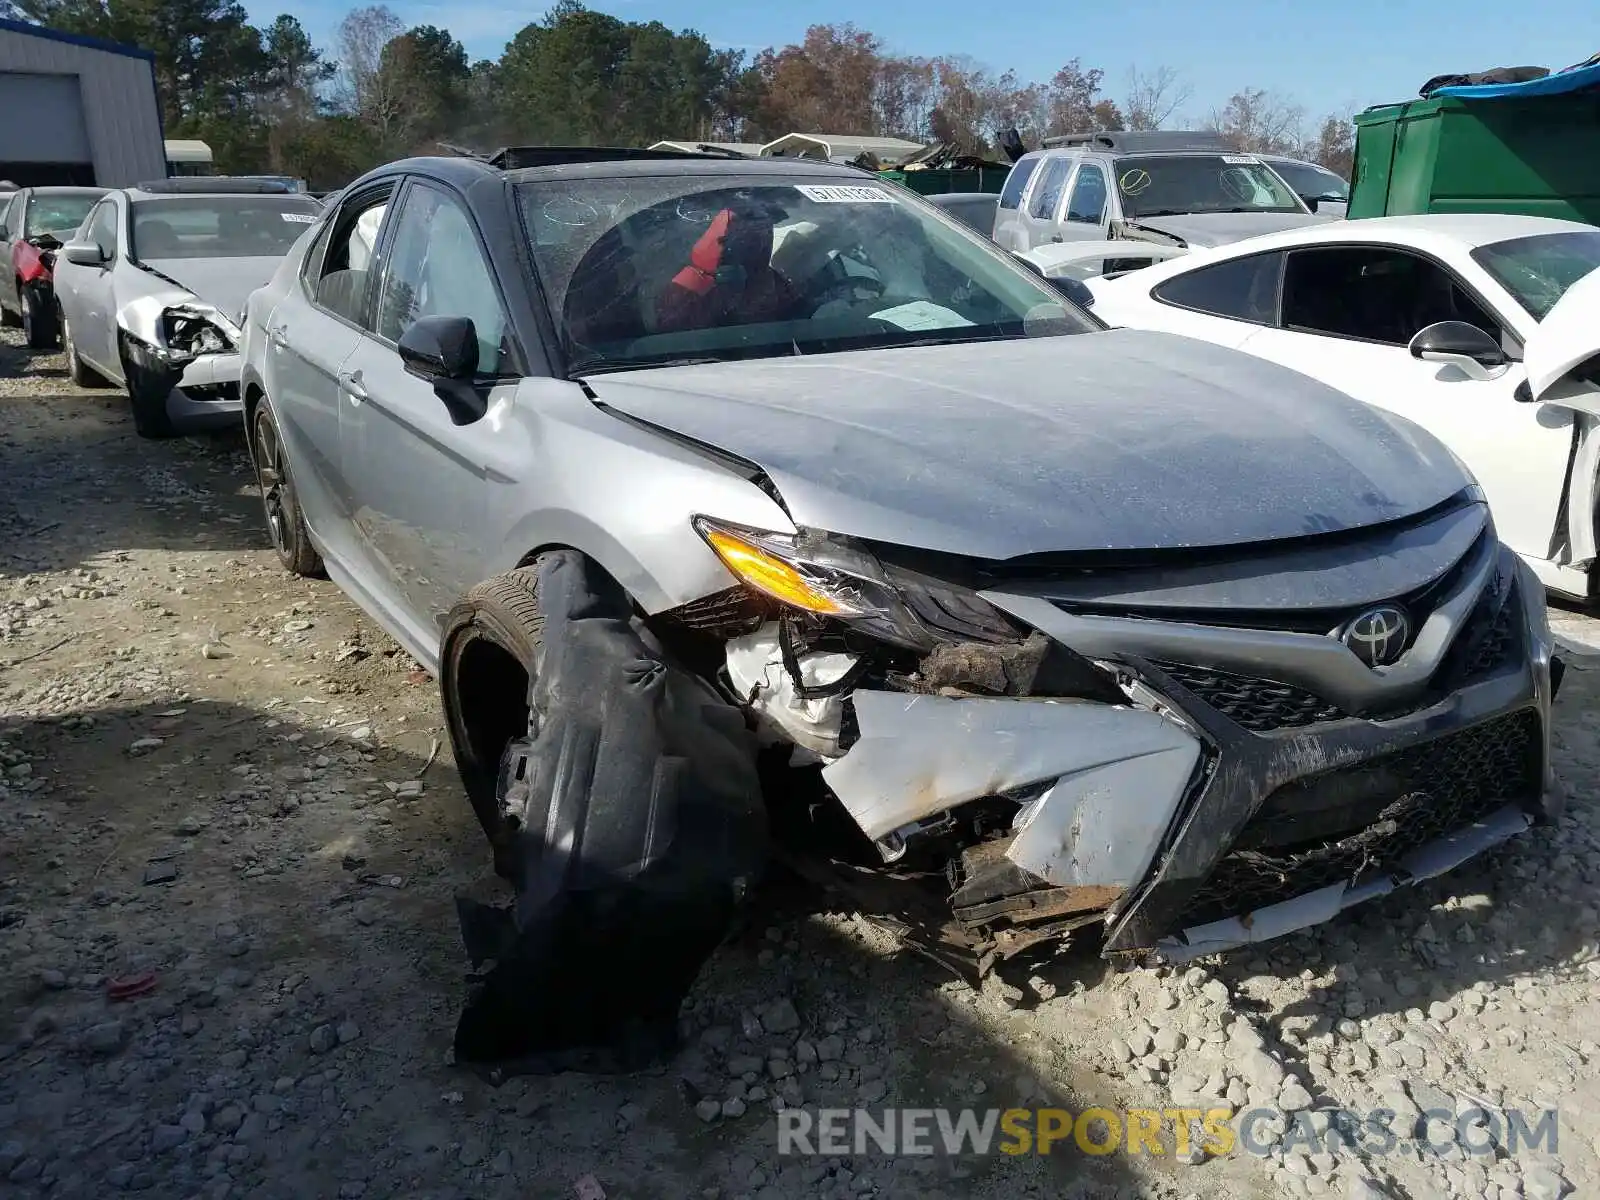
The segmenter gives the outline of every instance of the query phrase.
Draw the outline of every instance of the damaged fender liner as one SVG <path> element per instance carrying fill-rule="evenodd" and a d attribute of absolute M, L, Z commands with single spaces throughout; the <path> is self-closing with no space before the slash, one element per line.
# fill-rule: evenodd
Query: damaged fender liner
<path fill-rule="evenodd" d="M 510 743 L 502 759 L 498 796 L 510 846 L 517 900 L 505 910 L 458 899 L 464 939 L 473 962 L 496 961 L 460 1017 L 455 1038 L 456 1060 L 508 1074 L 570 1069 L 626 1072 L 659 1060 L 676 1048 L 679 1006 L 702 965 L 729 930 L 736 908 L 764 865 L 768 839 L 753 742 L 741 715 L 694 675 L 670 662 L 616 583 L 576 551 L 544 554 L 535 565 L 542 630 L 531 673 L 529 734 Z"/>

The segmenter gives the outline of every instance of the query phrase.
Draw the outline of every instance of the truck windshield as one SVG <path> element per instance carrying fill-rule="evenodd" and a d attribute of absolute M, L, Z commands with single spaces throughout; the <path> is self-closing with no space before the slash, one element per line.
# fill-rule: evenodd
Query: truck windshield
<path fill-rule="evenodd" d="M 961 228 L 925 201 L 892 185 L 820 176 L 761 175 L 581 178 L 527 182 L 517 189 L 540 283 L 573 374 L 692 361 L 757 358 L 957 341 L 1006 339 L 1080 333 L 1103 326 L 986 240 Z"/>
<path fill-rule="evenodd" d="M 1473 250 L 1472 257 L 1536 319 L 1541 321 L 1574 283 L 1600 267 L 1600 230 L 1535 235 L 1486 244 Z"/>
<path fill-rule="evenodd" d="M 131 253 L 143 260 L 257 257 L 283 256 L 303 232 L 315 222 L 322 208 L 315 200 L 304 196 L 245 194 L 241 195 L 191 196 L 139 200 L 133 204 L 131 215 Z"/>
<path fill-rule="evenodd" d="M 1271 162 L 1271 168 L 1301 196 L 1333 201 L 1348 202 L 1349 188 L 1347 182 L 1331 171 L 1313 164 L 1280 160 Z"/>
<path fill-rule="evenodd" d="M 1251 155 L 1185 154 L 1168 156 L 1146 155 L 1115 160 L 1115 173 L 1123 214 L 1128 218 L 1220 212 L 1302 213 L 1307 209 L 1276 174 Z"/>

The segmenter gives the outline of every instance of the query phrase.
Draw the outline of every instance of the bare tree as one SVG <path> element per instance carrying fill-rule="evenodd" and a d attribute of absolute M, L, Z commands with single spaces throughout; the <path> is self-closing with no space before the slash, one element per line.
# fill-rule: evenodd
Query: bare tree
<path fill-rule="evenodd" d="M 1130 68 L 1122 111 L 1128 130 L 1156 130 L 1162 128 L 1192 97 L 1192 87 L 1183 81 L 1177 69 L 1166 66 L 1159 66 L 1148 72 L 1142 72 L 1136 68 Z"/>
<path fill-rule="evenodd" d="M 1211 113 L 1207 127 L 1228 137 L 1237 149 L 1244 152 L 1294 154 L 1299 151 L 1304 140 L 1305 109 L 1285 98 L 1261 89 L 1246 89 L 1232 96 L 1225 106 Z"/>
<path fill-rule="evenodd" d="M 343 105 L 353 113 L 365 117 L 371 113 L 377 98 L 373 93 L 379 88 L 385 47 L 405 30 L 404 24 L 392 10 L 382 4 L 350 10 L 338 26 L 335 40 L 337 57 L 340 65 L 338 88 Z"/>

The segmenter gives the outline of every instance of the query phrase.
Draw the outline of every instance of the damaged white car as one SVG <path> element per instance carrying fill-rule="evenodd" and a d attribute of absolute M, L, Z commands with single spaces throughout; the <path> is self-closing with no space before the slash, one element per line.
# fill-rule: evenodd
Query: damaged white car
<path fill-rule="evenodd" d="M 250 303 L 244 334 L 246 422 L 273 542 L 290 570 L 327 573 L 439 678 L 455 760 L 514 902 L 502 910 L 461 902 L 470 957 L 495 963 L 456 1029 L 459 1060 L 493 1064 L 636 1063 L 672 1043 L 682 996 L 767 863 L 777 857 L 903 930 L 913 946 L 969 972 L 1077 936 L 1139 962 L 1176 962 L 1281 935 L 1448 868 L 1557 812 L 1547 730 L 1559 674 L 1538 581 L 1498 539 L 1481 492 L 1455 457 L 1418 427 L 1278 365 L 1175 335 L 1106 328 L 1004 252 L 913 195 L 838 165 L 587 149 L 398 162 L 358 180 Z M 361 230 L 380 219 L 373 261 Z"/>
<path fill-rule="evenodd" d="M 286 252 L 322 211 L 319 202 L 276 182 L 199 177 L 158 181 L 107 193 L 56 259 L 55 291 L 69 376 L 80 387 L 110 382 L 128 389 L 136 430 L 145 437 L 163 437 L 233 423 L 239 411 L 239 321 L 247 296 L 270 278 Z"/>

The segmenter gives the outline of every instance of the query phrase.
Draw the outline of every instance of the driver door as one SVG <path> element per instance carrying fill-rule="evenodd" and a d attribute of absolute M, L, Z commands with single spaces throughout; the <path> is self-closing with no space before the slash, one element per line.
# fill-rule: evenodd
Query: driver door
<path fill-rule="evenodd" d="M 58 298 L 69 323 L 77 355 L 108 378 L 120 380 L 122 375 L 116 339 L 116 318 L 113 288 L 113 275 L 120 250 L 117 202 L 109 198 L 101 201 L 92 211 L 82 230 L 84 239 L 99 246 L 104 259 L 100 267 L 69 265 L 71 287 L 58 290 Z"/>
<path fill-rule="evenodd" d="M 486 251 L 471 214 L 455 196 L 431 184 L 412 179 L 401 198 L 392 233 L 380 250 L 375 318 L 340 373 L 339 437 L 342 463 L 350 483 L 356 529 L 376 582 L 386 591 L 420 646 L 436 644 L 441 619 L 466 590 L 493 572 L 492 544 L 485 527 L 500 408 L 515 399 L 509 321 Z M 472 424 L 456 426 L 433 384 L 406 371 L 396 345 L 413 322 L 426 316 L 470 317 L 479 340 L 479 383 L 488 393 L 489 413 Z"/>
<path fill-rule="evenodd" d="M 1444 266 L 1406 249 L 1389 246 L 1329 246 L 1287 253 L 1279 326 L 1259 328 L 1240 345 L 1247 352 L 1279 362 L 1416 423 L 1437 437 L 1467 465 L 1484 489 L 1501 539 L 1522 555 L 1543 561 L 1550 558 L 1573 441 L 1572 413 L 1552 407 L 1519 403 L 1514 394 L 1527 375 L 1517 360 L 1488 380 L 1473 379 L 1457 367 L 1413 359 L 1407 346 L 1418 331 L 1439 320 L 1463 320 L 1498 338 L 1516 360 L 1522 349 L 1510 327 Z"/>
<path fill-rule="evenodd" d="M 1029 250 L 1052 241 L 1061 241 L 1057 219 L 1075 159 L 1064 156 L 1056 156 L 1047 159 L 1038 172 L 1026 199 L 1018 225 L 1020 236 L 1016 250 Z"/>

